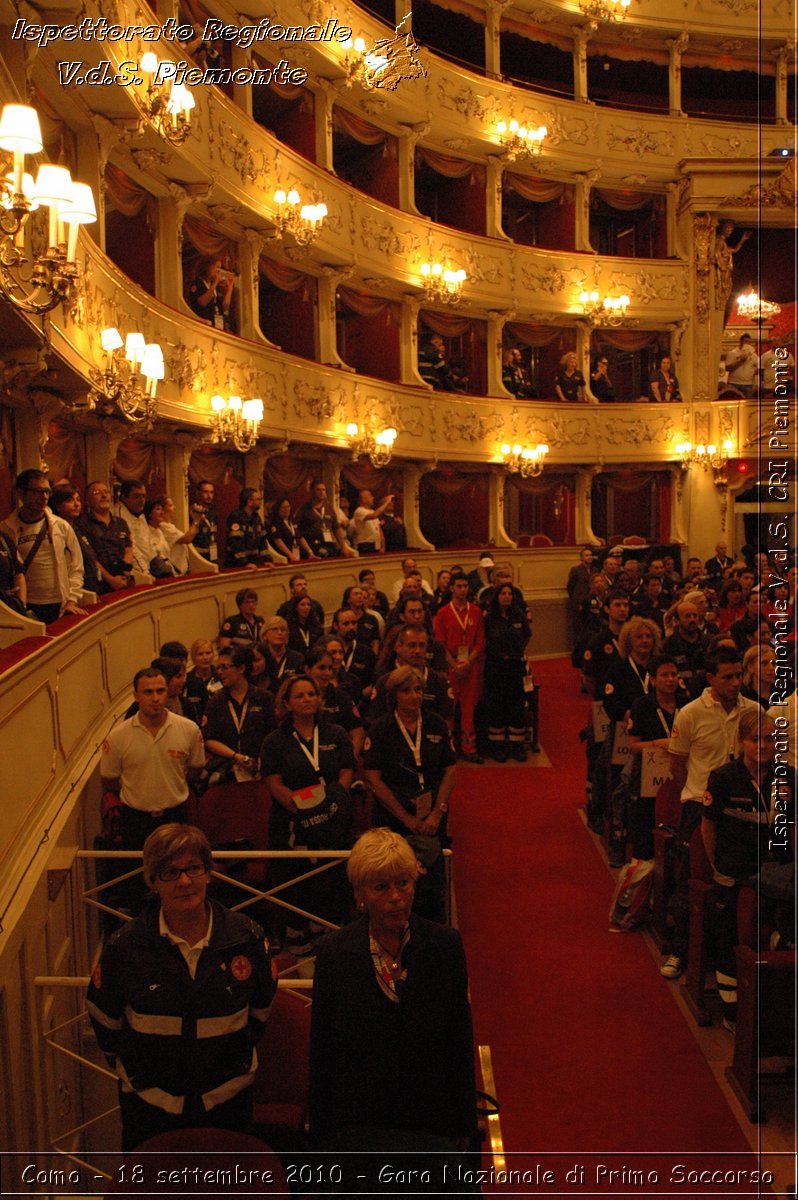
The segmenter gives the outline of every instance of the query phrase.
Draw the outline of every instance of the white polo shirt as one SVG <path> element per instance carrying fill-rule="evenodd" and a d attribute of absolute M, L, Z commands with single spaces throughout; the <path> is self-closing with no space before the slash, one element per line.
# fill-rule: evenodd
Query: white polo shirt
<path fill-rule="evenodd" d="M 199 728 L 194 722 L 167 710 L 165 722 L 154 736 L 142 723 L 138 713 L 114 728 L 103 744 L 100 766 L 101 777 L 121 780 L 120 796 L 123 803 L 137 810 L 157 813 L 184 803 L 188 796 L 186 769 L 203 767 L 205 760 L 204 744 Z"/>
<path fill-rule="evenodd" d="M 739 696 L 735 708 L 728 712 L 721 703 L 713 698 L 711 687 L 707 687 L 698 698 L 676 712 L 669 744 L 669 752 L 687 758 L 687 780 L 680 797 L 682 802 L 690 800 L 702 802 L 710 772 L 735 757 L 739 753 L 738 729 L 740 714 L 748 709 L 760 709 L 758 702 Z"/>

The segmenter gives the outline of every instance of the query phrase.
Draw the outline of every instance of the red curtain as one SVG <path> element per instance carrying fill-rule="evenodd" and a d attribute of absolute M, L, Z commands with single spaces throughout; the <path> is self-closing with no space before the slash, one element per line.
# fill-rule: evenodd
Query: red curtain
<path fill-rule="evenodd" d="M 0 407 L 0 521 L 16 509 L 16 497 L 14 489 L 14 480 L 15 476 L 14 465 L 11 458 L 12 448 L 15 444 L 14 421 L 14 412 L 11 408 Z"/>
<path fill-rule="evenodd" d="M 44 450 L 44 456 L 48 466 L 48 475 L 53 483 L 66 479 L 83 494 L 87 483 L 86 472 L 86 446 L 85 433 L 72 429 L 53 419 L 48 427 L 48 438 Z"/>
<path fill-rule="evenodd" d="M 437 547 L 480 547 L 486 544 L 489 526 L 489 477 L 483 467 L 471 468 L 471 464 L 442 469 L 424 475 L 420 482 L 420 524 L 425 537 Z"/>
<path fill-rule="evenodd" d="M 141 480 L 146 485 L 148 498 L 153 499 L 164 495 L 166 486 L 165 447 L 159 444 L 141 442 L 135 438 L 129 438 L 119 444 L 116 457 L 112 465 L 112 474 L 120 481 L 135 479 Z"/>
<path fill-rule="evenodd" d="M 337 293 L 338 305 L 338 350 L 342 358 L 359 373 L 390 381 L 398 381 L 400 376 L 400 310 L 397 303 L 340 286 Z"/>

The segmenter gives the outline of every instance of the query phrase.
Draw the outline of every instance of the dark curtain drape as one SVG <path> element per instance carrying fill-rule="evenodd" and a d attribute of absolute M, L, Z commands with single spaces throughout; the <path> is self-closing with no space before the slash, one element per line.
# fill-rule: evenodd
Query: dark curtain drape
<path fill-rule="evenodd" d="M 467 548 L 483 546 L 487 541 L 489 524 L 489 477 L 484 468 L 469 464 L 438 469 L 423 476 L 420 482 L 420 524 L 425 537 L 437 547 Z"/>

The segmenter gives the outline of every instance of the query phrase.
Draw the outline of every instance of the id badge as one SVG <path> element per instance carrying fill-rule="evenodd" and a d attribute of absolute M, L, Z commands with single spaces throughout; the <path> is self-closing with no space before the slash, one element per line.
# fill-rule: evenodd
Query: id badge
<path fill-rule="evenodd" d="M 315 785 L 294 791 L 292 797 L 296 805 L 299 810 L 316 808 L 323 803 L 326 795 L 326 787 L 324 781 L 320 781 Z"/>
<path fill-rule="evenodd" d="M 215 328 L 223 331 L 225 329 L 224 316 L 222 313 L 216 312 L 214 314 L 213 324 Z"/>
<path fill-rule="evenodd" d="M 469 656 L 469 649 L 467 645 L 459 645 L 457 651 L 457 663 L 463 663 L 467 661 Z"/>
<path fill-rule="evenodd" d="M 533 676 L 529 675 L 525 675 L 523 679 L 523 689 L 525 693 L 533 693 L 535 690 L 535 681 Z"/>

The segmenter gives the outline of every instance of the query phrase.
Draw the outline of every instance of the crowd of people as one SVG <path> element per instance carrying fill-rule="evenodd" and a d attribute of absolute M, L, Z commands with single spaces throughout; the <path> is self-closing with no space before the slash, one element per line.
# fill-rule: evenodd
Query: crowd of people
<path fill-rule="evenodd" d="M 110 485 L 92 480 L 82 493 L 67 481 L 53 485 L 45 472 L 31 467 L 16 477 L 17 509 L 0 524 L 0 598 L 13 609 L 50 625 L 64 615 L 85 613 L 80 604 L 83 593 L 110 594 L 146 580 L 178 577 L 190 572 L 189 545 L 206 561 L 231 569 L 271 568 L 276 558 L 296 562 L 401 551 L 407 549 L 407 533 L 401 517 L 395 513 L 393 493 L 377 502 L 369 489 L 361 490 L 351 519 L 343 509 L 345 497 L 336 508 L 328 502 L 326 484 L 312 480 L 309 499 L 294 512 L 290 499 L 278 498 L 264 516 L 262 492 L 253 486 L 240 489 L 238 506 L 226 517 L 224 547 L 222 552 L 214 483 L 202 479 L 195 487 L 188 529 L 182 531 L 175 523 L 175 503 L 168 495 L 149 498 L 143 481 L 129 478 L 120 484 L 116 502 Z"/>
<path fill-rule="evenodd" d="M 711 907 L 717 977 L 726 1028 L 734 1029 L 736 1018 L 736 969 L 734 963 L 737 899 L 743 883 L 754 883 L 762 864 L 794 859 L 796 589 L 798 570 L 794 554 L 771 557 L 750 547 L 736 560 L 721 541 L 708 561 L 688 556 L 684 571 L 677 570 L 674 557 L 655 549 L 643 562 L 621 545 L 610 550 L 599 564 L 592 547 L 584 547 L 566 582 L 574 641 L 573 664 L 581 670 L 583 687 L 593 699 L 593 720 L 583 733 L 587 758 L 587 819 L 590 829 L 606 838 L 610 863 L 625 870 L 628 843 L 637 864 L 651 863 L 654 853 L 655 800 L 663 778 L 670 778 L 680 794 L 681 814 L 677 834 L 676 888 L 670 899 L 671 941 L 660 970 L 667 979 L 679 978 L 685 968 L 689 943 L 688 887 L 693 836 L 700 838 L 714 877 Z M 794 923 L 782 913 L 771 944 L 794 945 Z M 635 883 L 650 876 L 639 870 Z"/>
<path fill-rule="evenodd" d="M 479 764 L 477 728 L 497 761 L 526 760 L 524 692 L 531 619 L 510 574 L 485 552 L 470 574 L 455 566 L 427 584 L 410 556 L 387 594 L 375 588 L 374 572 L 365 566 L 328 622 L 303 573 L 290 577 L 290 596 L 273 615 L 260 614 L 256 590 L 242 587 L 216 638 L 166 642 L 133 679 L 133 703 L 103 743 L 100 765 L 105 807 L 122 849 L 142 849 L 149 899 L 123 879 L 117 900 L 135 919 L 108 940 L 89 989 L 89 1011 L 100 1043 L 118 1073 L 125 1150 L 154 1133 L 190 1125 L 248 1129 L 256 1055 L 273 992 L 269 962 L 276 950 L 297 960 L 318 954 L 311 1042 L 311 1122 L 320 1146 L 376 1149 L 402 1137 L 408 1149 L 463 1152 L 473 1138 L 476 1122 L 471 1025 L 462 942 L 446 925 L 443 851 L 450 843 L 447 813 L 457 798 L 457 760 Z M 355 902 L 336 871 L 306 878 L 306 860 L 280 859 L 270 864 L 270 879 L 290 905 L 282 919 L 270 914 L 266 950 L 260 928 L 207 896 L 213 852 L 197 821 L 206 791 L 253 786 L 247 802 L 268 804 L 268 837 L 254 849 L 314 851 L 353 848 L 347 865 Z M 378 1046 L 389 1043 L 415 1081 L 407 1104 L 385 1099 Z M 157 1054 L 157 1037 L 174 1039 L 175 1056 Z"/>

